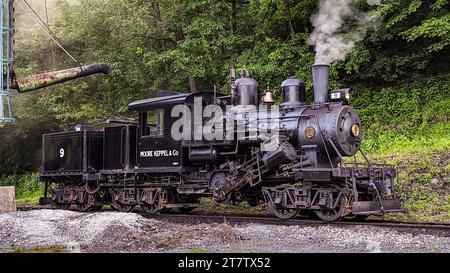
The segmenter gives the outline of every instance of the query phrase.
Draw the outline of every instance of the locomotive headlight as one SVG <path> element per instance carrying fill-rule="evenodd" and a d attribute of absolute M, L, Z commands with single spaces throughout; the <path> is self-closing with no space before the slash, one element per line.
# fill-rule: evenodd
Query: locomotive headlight
<path fill-rule="evenodd" d="M 331 100 L 335 102 L 341 102 L 348 103 L 352 98 L 352 89 L 350 88 L 344 88 L 346 89 L 333 90 L 331 93 Z"/>
<path fill-rule="evenodd" d="M 352 135 L 355 137 L 359 137 L 361 132 L 360 127 L 359 125 L 355 123 L 355 125 L 354 123 L 351 129 Z"/>
<path fill-rule="evenodd" d="M 345 99 L 348 101 L 350 101 L 351 97 L 351 93 L 350 92 L 346 92 L 348 93 L 345 93 Z"/>

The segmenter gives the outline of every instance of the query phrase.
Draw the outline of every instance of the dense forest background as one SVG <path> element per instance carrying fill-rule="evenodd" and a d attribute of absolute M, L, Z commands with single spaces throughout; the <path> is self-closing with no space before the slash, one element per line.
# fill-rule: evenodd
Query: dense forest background
<path fill-rule="evenodd" d="M 105 62 L 114 69 L 110 76 L 97 76 L 60 85 L 30 94 L 16 94 L 14 104 L 17 123 L 0 127 L 0 175 L 12 177 L 39 170 L 41 134 L 63 130 L 70 130 L 78 123 L 97 124 L 111 117 L 129 116 L 126 105 L 135 100 L 154 96 L 159 89 L 187 92 L 195 90 L 211 91 L 216 84 L 224 93 L 229 91 L 229 70 L 232 66 L 249 70 L 262 87 L 269 86 L 277 92 L 282 81 L 293 74 L 306 81 L 308 96 L 312 98 L 311 67 L 315 59 L 314 47 L 307 42 L 314 28 L 310 20 L 318 10 L 319 0 L 254 0 L 238 1 L 234 10 L 232 1 L 216 0 L 151 1 L 147 0 L 47 0 L 47 9 L 43 0 L 35 0 L 30 2 L 67 49 L 83 63 Z M 415 209 L 417 198 L 423 201 L 424 210 L 428 210 L 427 204 L 436 201 L 436 208 L 450 218 L 449 175 L 450 125 L 450 6 L 448 0 L 386 0 L 380 5 L 368 5 L 375 1 L 355 0 L 352 7 L 355 11 L 370 12 L 377 16 L 376 23 L 367 30 L 344 60 L 332 63 L 331 88 L 352 87 L 357 93 L 351 105 L 359 109 L 365 131 L 364 151 L 399 166 L 403 183 L 400 187 L 405 201 L 418 192 L 438 191 L 437 196 L 417 197 L 409 208 Z M 64 54 L 20 8 L 16 7 L 17 16 L 16 55 L 16 71 L 18 78 L 35 73 L 73 67 L 77 65 Z M 356 24 L 349 17 L 340 30 L 350 38 Z"/>

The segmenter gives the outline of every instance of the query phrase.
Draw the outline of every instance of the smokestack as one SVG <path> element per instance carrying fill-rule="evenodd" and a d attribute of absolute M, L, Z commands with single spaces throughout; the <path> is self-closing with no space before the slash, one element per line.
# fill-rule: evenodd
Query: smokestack
<path fill-rule="evenodd" d="M 327 64 L 314 64 L 312 68 L 313 77 L 314 97 L 314 103 L 317 104 L 324 104 L 328 99 L 329 72 L 330 66 Z"/>

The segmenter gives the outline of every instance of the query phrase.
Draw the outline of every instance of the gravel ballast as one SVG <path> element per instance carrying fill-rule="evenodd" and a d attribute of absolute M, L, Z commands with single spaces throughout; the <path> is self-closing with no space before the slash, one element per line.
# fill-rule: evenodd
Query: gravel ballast
<path fill-rule="evenodd" d="M 9 252 L 20 247 L 30 251 L 37 248 L 56 247 L 63 251 L 90 252 L 253 252 L 450 252 L 450 234 L 433 234 L 424 230 L 404 231 L 384 227 L 348 225 L 344 226 L 331 225 L 301 226 L 268 225 L 255 223 L 234 225 L 211 223 L 188 223 L 167 221 L 162 218 L 150 219 L 134 213 L 105 212 L 87 213 L 59 210 L 35 210 L 0 215 L 0 252 Z"/>

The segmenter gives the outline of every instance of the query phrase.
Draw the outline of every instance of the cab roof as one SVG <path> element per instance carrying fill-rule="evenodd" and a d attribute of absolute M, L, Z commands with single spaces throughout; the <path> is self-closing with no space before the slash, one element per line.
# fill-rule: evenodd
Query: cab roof
<path fill-rule="evenodd" d="M 136 101 L 129 104 L 128 107 L 129 110 L 152 110 L 158 108 L 162 106 L 169 106 L 179 104 L 192 104 L 195 97 L 201 97 L 204 104 L 209 104 L 213 102 L 214 98 L 214 93 L 208 92 L 186 93 L 181 93 L 165 91 L 158 91 L 158 96 L 154 98 L 145 99 Z M 224 96 L 221 94 L 216 94 L 216 96 Z"/>
<path fill-rule="evenodd" d="M 129 104 L 128 107 L 129 110 L 141 110 L 157 108 L 158 107 L 168 105 L 180 104 L 184 103 L 185 99 L 188 94 L 180 94 L 176 95 L 173 95 L 158 97 L 141 100 L 136 101 Z"/>

